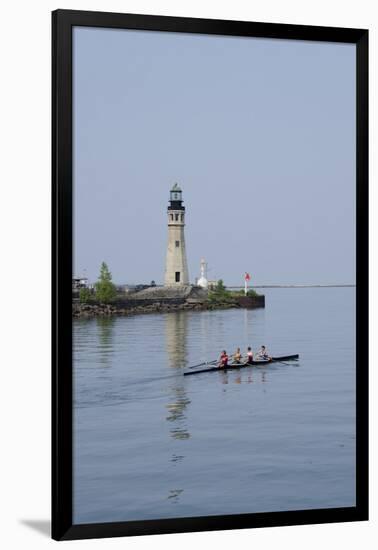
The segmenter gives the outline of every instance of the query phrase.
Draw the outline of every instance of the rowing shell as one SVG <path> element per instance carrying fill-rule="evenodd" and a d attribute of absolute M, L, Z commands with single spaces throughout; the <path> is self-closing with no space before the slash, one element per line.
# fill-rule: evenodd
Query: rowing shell
<path fill-rule="evenodd" d="M 210 367 L 203 369 L 183 372 L 184 376 L 208 372 L 233 370 L 252 366 L 256 366 L 263 365 L 271 363 L 298 359 L 300 355 L 296 354 L 295 355 L 291 355 L 275 357 L 265 360 L 264 359 L 258 360 L 254 360 L 250 363 L 232 363 L 224 367 Z"/>

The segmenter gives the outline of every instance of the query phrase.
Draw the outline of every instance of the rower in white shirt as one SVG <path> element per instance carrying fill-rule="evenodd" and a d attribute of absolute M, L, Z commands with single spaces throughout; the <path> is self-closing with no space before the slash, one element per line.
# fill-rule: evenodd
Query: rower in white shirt
<path fill-rule="evenodd" d="M 266 348 L 263 344 L 257 354 L 257 357 L 260 359 L 265 359 L 263 360 L 271 359 L 271 358 L 268 353 Z"/>

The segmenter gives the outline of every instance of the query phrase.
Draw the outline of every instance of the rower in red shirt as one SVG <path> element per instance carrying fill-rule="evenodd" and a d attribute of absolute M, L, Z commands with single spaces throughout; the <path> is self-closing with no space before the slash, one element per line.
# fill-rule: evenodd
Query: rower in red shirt
<path fill-rule="evenodd" d="M 247 364 L 252 364 L 253 362 L 253 353 L 251 348 L 250 345 L 247 349 L 247 361 L 246 359 Z"/>
<path fill-rule="evenodd" d="M 226 350 L 223 350 L 220 356 L 218 364 L 219 367 L 223 367 L 223 368 L 227 367 L 228 363 L 228 356 Z"/>

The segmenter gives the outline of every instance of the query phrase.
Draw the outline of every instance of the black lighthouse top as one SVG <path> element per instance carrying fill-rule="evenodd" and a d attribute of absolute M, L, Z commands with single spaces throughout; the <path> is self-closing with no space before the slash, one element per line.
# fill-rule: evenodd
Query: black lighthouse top
<path fill-rule="evenodd" d="M 168 208 L 168 210 L 185 210 L 185 208 L 182 204 L 182 191 L 180 187 L 179 187 L 177 183 L 176 182 L 170 191 L 170 204 Z"/>

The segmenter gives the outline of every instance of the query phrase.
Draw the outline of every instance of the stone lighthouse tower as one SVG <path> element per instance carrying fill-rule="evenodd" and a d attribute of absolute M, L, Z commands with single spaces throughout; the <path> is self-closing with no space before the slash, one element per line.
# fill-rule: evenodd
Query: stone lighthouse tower
<path fill-rule="evenodd" d="M 176 182 L 170 191 L 170 203 L 167 210 L 168 218 L 168 240 L 165 275 L 165 286 L 183 286 L 189 284 L 189 278 L 186 253 L 184 230 L 185 222 L 185 208 L 182 204 L 182 191 Z"/>

